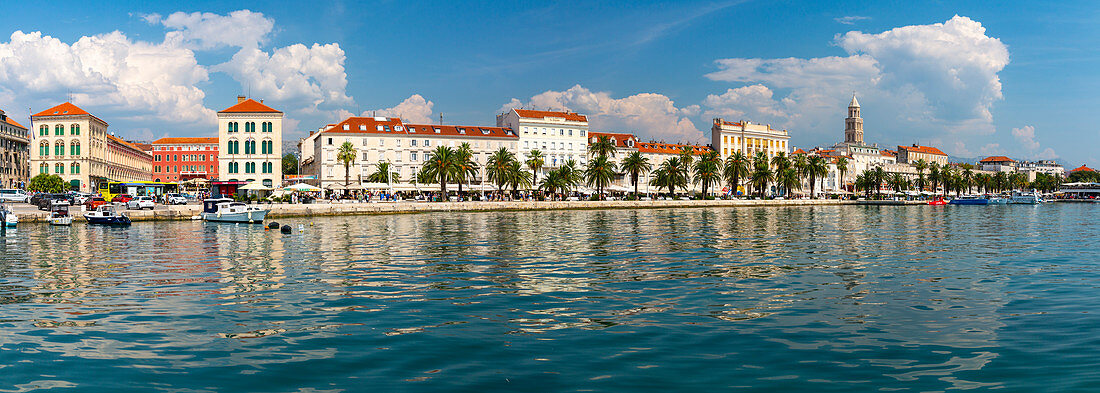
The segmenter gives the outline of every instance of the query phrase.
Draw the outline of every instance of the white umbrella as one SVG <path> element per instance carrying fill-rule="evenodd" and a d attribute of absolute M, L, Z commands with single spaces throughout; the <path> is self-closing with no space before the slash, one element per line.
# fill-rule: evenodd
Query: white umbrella
<path fill-rule="evenodd" d="M 337 183 L 332 183 L 324 187 L 325 189 L 334 190 L 342 190 L 346 188 L 341 184 Z"/>
<path fill-rule="evenodd" d="M 320 192 L 321 188 L 317 187 L 304 183 L 298 183 L 293 185 L 283 188 L 284 190 L 289 191 L 314 192 Z"/>
<path fill-rule="evenodd" d="M 240 190 L 261 191 L 271 190 L 271 188 L 264 186 L 258 182 L 252 182 L 238 189 Z"/>

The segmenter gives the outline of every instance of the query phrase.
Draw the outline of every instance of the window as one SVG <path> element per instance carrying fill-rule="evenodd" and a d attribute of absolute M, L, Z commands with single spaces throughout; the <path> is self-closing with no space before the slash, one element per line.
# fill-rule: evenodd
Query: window
<path fill-rule="evenodd" d="M 256 154 L 256 144 L 254 140 L 249 140 L 245 141 L 245 154 Z"/>
<path fill-rule="evenodd" d="M 255 122 L 248 122 L 244 125 L 246 125 L 246 128 L 245 132 L 252 132 L 252 133 L 256 132 L 255 127 Z"/>
<path fill-rule="evenodd" d="M 424 140 L 424 147 L 430 147 L 430 140 Z"/>
<path fill-rule="evenodd" d="M 238 163 L 234 162 L 230 162 L 228 165 L 228 172 L 231 173 L 238 173 Z"/>
<path fill-rule="evenodd" d="M 59 124 L 57 125 L 55 125 L 55 135 L 64 135 L 64 126 Z"/>
<path fill-rule="evenodd" d="M 523 127 L 523 132 L 524 134 L 528 134 L 528 127 Z"/>
<path fill-rule="evenodd" d="M 79 174 L 80 172 L 80 164 L 78 163 L 72 163 L 70 166 L 70 173 L 75 174 Z"/>
<path fill-rule="evenodd" d="M 379 147 L 384 147 L 385 145 L 385 140 L 381 138 L 379 140 Z"/>
<path fill-rule="evenodd" d="M 367 152 L 363 152 L 362 159 L 364 161 L 368 161 L 368 154 Z"/>
<path fill-rule="evenodd" d="M 262 132 L 268 132 L 268 133 L 272 132 L 273 127 L 273 123 L 271 122 L 264 122 L 263 121 L 262 126 L 263 127 Z"/>
<path fill-rule="evenodd" d="M 271 179 L 264 179 L 263 181 L 263 185 L 266 187 L 272 187 L 273 183 Z"/>
<path fill-rule="evenodd" d="M 39 136 L 48 136 L 49 134 L 49 127 L 46 125 L 41 125 L 39 131 Z"/>
<path fill-rule="evenodd" d="M 348 124 L 343 124 L 343 130 L 346 131 L 350 130 L 350 125 Z"/>
<path fill-rule="evenodd" d="M 80 135 L 80 126 L 77 124 L 72 124 L 70 127 L 70 134 L 73 135 Z"/>
<path fill-rule="evenodd" d="M 55 165 L 55 173 L 58 174 L 64 174 L 64 164 L 58 163 L 56 164 Z"/>
<path fill-rule="evenodd" d="M 59 141 L 55 143 L 55 155 L 64 155 L 64 143 L 60 141 Z"/>
<path fill-rule="evenodd" d="M 78 141 L 73 141 L 71 145 L 70 146 L 70 153 L 71 155 L 75 155 L 77 156 L 81 154 L 80 149 L 80 145 Z"/>
<path fill-rule="evenodd" d="M 247 162 L 246 164 L 245 173 L 256 173 L 255 163 L 253 162 Z"/>
<path fill-rule="evenodd" d="M 261 146 L 262 150 L 262 154 L 273 154 L 273 142 L 269 140 L 264 140 L 266 141 L 262 141 Z"/>
<path fill-rule="evenodd" d="M 568 134 L 569 136 L 573 136 L 573 131 L 571 128 L 569 131 L 568 129 Z"/>
<path fill-rule="evenodd" d="M 154 161 L 158 162 L 161 161 L 161 156 L 159 155 L 154 155 Z"/>
<path fill-rule="evenodd" d="M 268 174 L 272 173 L 272 163 L 270 162 L 264 162 L 262 165 L 262 172 L 266 174 Z"/>
<path fill-rule="evenodd" d="M 39 155 L 42 156 L 48 156 L 49 154 L 49 146 L 48 142 L 43 141 L 40 145 Z"/>
<path fill-rule="evenodd" d="M 411 152 L 410 155 L 410 161 L 417 161 L 417 153 L 415 152 Z"/>
<path fill-rule="evenodd" d="M 585 132 L 584 130 L 580 130 L 580 136 L 584 137 L 585 136 Z"/>
<path fill-rule="evenodd" d="M 48 172 L 48 164 L 44 163 L 41 163 L 39 169 L 40 169 L 39 173 L 42 174 L 47 174 Z"/>
<path fill-rule="evenodd" d="M 327 145 L 332 145 L 333 143 L 333 138 L 327 138 Z"/>
<path fill-rule="evenodd" d="M 239 123 L 237 122 L 231 122 L 229 123 L 228 124 L 228 132 L 234 133 L 239 132 Z"/>
<path fill-rule="evenodd" d="M 565 133 L 564 129 L 559 129 L 559 135 L 564 137 Z"/>
<path fill-rule="evenodd" d="M 438 134 L 439 133 L 441 133 L 441 129 L 439 128 L 434 128 L 434 132 Z"/>
<path fill-rule="evenodd" d="M 154 166 L 154 172 L 159 172 L 157 173 L 161 172 L 161 167 L 159 166 Z"/>
<path fill-rule="evenodd" d="M 416 147 L 417 145 L 417 140 L 413 139 L 415 140 L 411 140 L 411 142 L 410 142 L 412 147 Z"/>

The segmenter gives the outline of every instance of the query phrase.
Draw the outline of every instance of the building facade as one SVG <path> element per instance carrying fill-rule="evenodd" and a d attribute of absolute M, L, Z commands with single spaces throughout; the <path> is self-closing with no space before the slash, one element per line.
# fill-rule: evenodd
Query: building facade
<path fill-rule="evenodd" d="M 4 111 L 0 109 L 0 188 L 13 188 L 24 189 L 29 178 L 30 167 L 29 162 L 29 137 L 27 128 L 9 118 Z"/>
<path fill-rule="evenodd" d="M 282 185 L 282 126 L 284 114 L 259 102 L 242 96 L 237 96 L 237 104 L 217 113 L 218 137 L 218 172 L 219 180 L 233 182 L 260 182 L 264 187 L 277 188 Z"/>
<path fill-rule="evenodd" d="M 470 185 L 478 185 L 487 182 L 484 169 L 491 155 L 501 147 L 519 156 L 519 138 L 512 129 L 499 127 L 418 124 L 405 124 L 399 118 L 376 117 L 351 117 L 339 123 L 327 126 L 303 139 L 300 145 L 302 152 L 302 174 L 316 176 L 317 182 L 309 181 L 323 188 L 330 188 L 348 183 L 358 185 L 366 189 L 379 189 L 381 185 L 367 180 L 377 169 L 376 165 L 382 162 L 389 162 L 391 172 L 398 174 L 398 181 L 385 186 L 397 190 L 414 190 L 423 185 L 413 183 L 416 175 L 437 147 L 444 146 L 457 149 L 464 143 L 469 143 L 473 159 L 481 169 L 476 177 L 467 180 Z M 346 167 L 337 157 L 344 142 L 349 142 L 355 149 L 357 158 Z"/>
<path fill-rule="evenodd" d="M 512 129 L 520 137 L 517 157 L 521 162 L 526 160 L 526 154 L 532 150 L 540 150 L 544 157 L 545 165 L 539 177 L 549 171 L 559 167 L 569 160 L 575 160 L 578 165 L 582 166 L 586 165 L 587 140 L 589 125 L 586 115 L 569 112 L 514 109 L 497 116 L 496 127 Z"/>
<path fill-rule="evenodd" d="M 1029 180 L 1033 181 L 1035 177 L 1035 174 L 1042 173 L 1055 176 L 1062 177 L 1066 176 L 1065 168 L 1060 164 L 1052 160 L 1041 160 L 1037 161 L 1024 161 L 1018 163 L 1018 169 L 1023 172 L 1027 173 L 1029 176 Z"/>
<path fill-rule="evenodd" d="M 948 156 L 937 148 L 917 145 L 916 143 L 911 146 L 898 146 L 897 155 L 897 162 L 913 165 L 922 160 L 930 164 L 935 163 L 941 166 L 946 166 L 948 163 Z"/>
<path fill-rule="evenodd" d="M 217 179 L 219 163 L 218 155 L 219 141 L 218 137 L 170 137 L 156 140 L 151 143 L 152 147 L 153 165 L 152 175 L 153 181 L 174 182 L 196 179 Z"/>
<path fill-rule="evenodd" d="M 790 137 L 788 131 L 773 129 L 769 125 L 755 124 L 748 121 L 728 122 L 721 118 L 715 118 L 712 125 L 711 136 L 711 146 L 720 154 L 723 159 L 737 152 L 741 152 L 750 158 L 758 152 L 763 152 L 768 155 L 769 159 L 780 153 L 788 154 Z"/>
<path fill-rule="evenodd" d="M 71 185 L 73 189 L 84 192 L 93 192 L 105 181 L 151 181 L 152 157 L 140 148 L 109 133 L 107 123 L 71 103 L 67 102 L 31 116 L 33 133 L 30 161 L 32 174 L 56 174 Z"/>

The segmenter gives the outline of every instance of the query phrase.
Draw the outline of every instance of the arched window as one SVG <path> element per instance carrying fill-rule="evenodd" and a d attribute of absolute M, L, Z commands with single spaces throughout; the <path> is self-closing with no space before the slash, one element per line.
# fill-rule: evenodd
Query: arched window
<path fill-rule="evenodd" d="M 262 172 L 266 174 L 272 173 L 272 167 L 270 162 L 264 162 L 262 165 Z"/>
<path fill-rule="evenodd" d="M 72 163 L 70 166 L 70 173 L 73 174 L 80 174 L 80 164 L 78 163 Z"/>
<path fill-rule="evenodd" d="M 59 156 L 64 155 L 64 150 L 65 146 L 63 142 L 58 140 L 55 144 L 55 155 Z"/>
<path fill-rule="evenodd" d="M 245 132 L 256 132 L 255 127 L 255 122 L 246 122 L 245 124 L 246 128 Z"/>
<path fill-rule="evenodd" d="M 73 135 L 80 135 L 80 126 L 77 124 L 71 124 L 70 127 L 70 134 Z"/>
<path fill-rule="evenodd" d="M 70 145 L 70 153 L 71 155 L 75 155 L 77 156 L 81 154 L 80 149 L 80 145 L 79 141 L 75 140 L 73 140 Z"/>
<path fill-rule="evenodd" d="M 64 135 L 64 126 L 59 124 L 57 125 L 55 125 L 55 135 Z"/>
<path fill-rule="evenodd" d="M 232 133 L 237 132 L 239 131 L 238 124 L 237 122 L 230 122 L 226 125 L 228 126 L 227 132 Z"/>
<path fill-rule="evenodd" d="M 256 154 L 256 145 L 255 140 L 247 140 L 245 143 L 245 154 Z"/>
<path fill-rule="evenodd" d="M 48 156 L 49 154 L 49 144 L 47 141 L 43 141 L 40 143 L 39 150 L 39 155 L 42 156 Z"/>
<path fill-rule="evenodd" d="M 273 183 L 271 179 L 264 179 L 263 181 L 263 185 L 266 187 L 272 187 Z"/>
<path fill-rule="evenodd" d="M 272 122 L 263 122 L 262 125 L 262 132 L 272 132 L 273 130 L 273 126 Z"/>
<path fill-rule="evenodd" d="M 239 154 L 237 146 L 238 146 L 238 141 L 234 140 L 228 140 L 226 149 L 228 154 Z"/>
<path fill-rule="evenodd" d="M 271 140 L 264 140 L 261 144 L 261 148 L 262 154 L 273 154 L 273 144 Z"/>
<path fill-rule="evenodd" d="M 64 174 L 64 164 L 58 163 L 56 163 L 55 166 L 55 173 L 58 174 Z"/>
<path fill-rule="evenodd" d="M 46 125 L 41 125 L 39 129 L 39 136 L 48 136 L 49 134 L 49 127 Z"/>
<path fill-rule="evenodd" d="M 47 174 L 48 172 L 48 164 L 44 163 L 42 163 L 41 162 L 39 170 L 40 169 L 39 173 L 42 174 Z"/>

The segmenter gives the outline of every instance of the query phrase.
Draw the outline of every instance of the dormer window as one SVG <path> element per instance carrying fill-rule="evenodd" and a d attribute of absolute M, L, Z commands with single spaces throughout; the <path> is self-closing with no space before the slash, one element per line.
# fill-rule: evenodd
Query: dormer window
<path fill-rule="evenodd" d="M 385 125 L 384 128 L 385 132 L 390 132 L 391 130 L 390 126 L 389 125 Z"/>
<path fill-rule="evenodd" d="M 342 129 L 346 131 L 350 129 L 350 125 L 348 124 L 344 124 Z"/>
<path fill-rule="evenodd" d="M 463 134 L 467 134 L 466 133 L 465 129 L 461 128 L 458 128 L 459 133 L 465 135 Z"/>
<path fill-rule="evenodd" d="M 376 128 L 377 131 L 383 131 L 383 129 L 382 125 L 377 125 Z"/>
<path fill-rule="evenodd" d="M 439 133 L 441 133 L 441 129 L 439 128 L 434 128 L 434 132 L 438 134 Z"/>
<path fill-rule="evenodd" d="M 394 130 L 398 132 L 402 131 L 403 127 L 399 125 L 395 126 L 394 125 Z"/>
<path fill-rule="evenodd" d="M 484 135 L 488 135 L 490 133 L 489 129 L 481 129 L 481 130 L 483 134 Z"/>
<path fill-rule="evenodd" d="M 361 124 L 359 128 L 360 131 L 366 131 L 367 129 L 365 124 Z"/>

